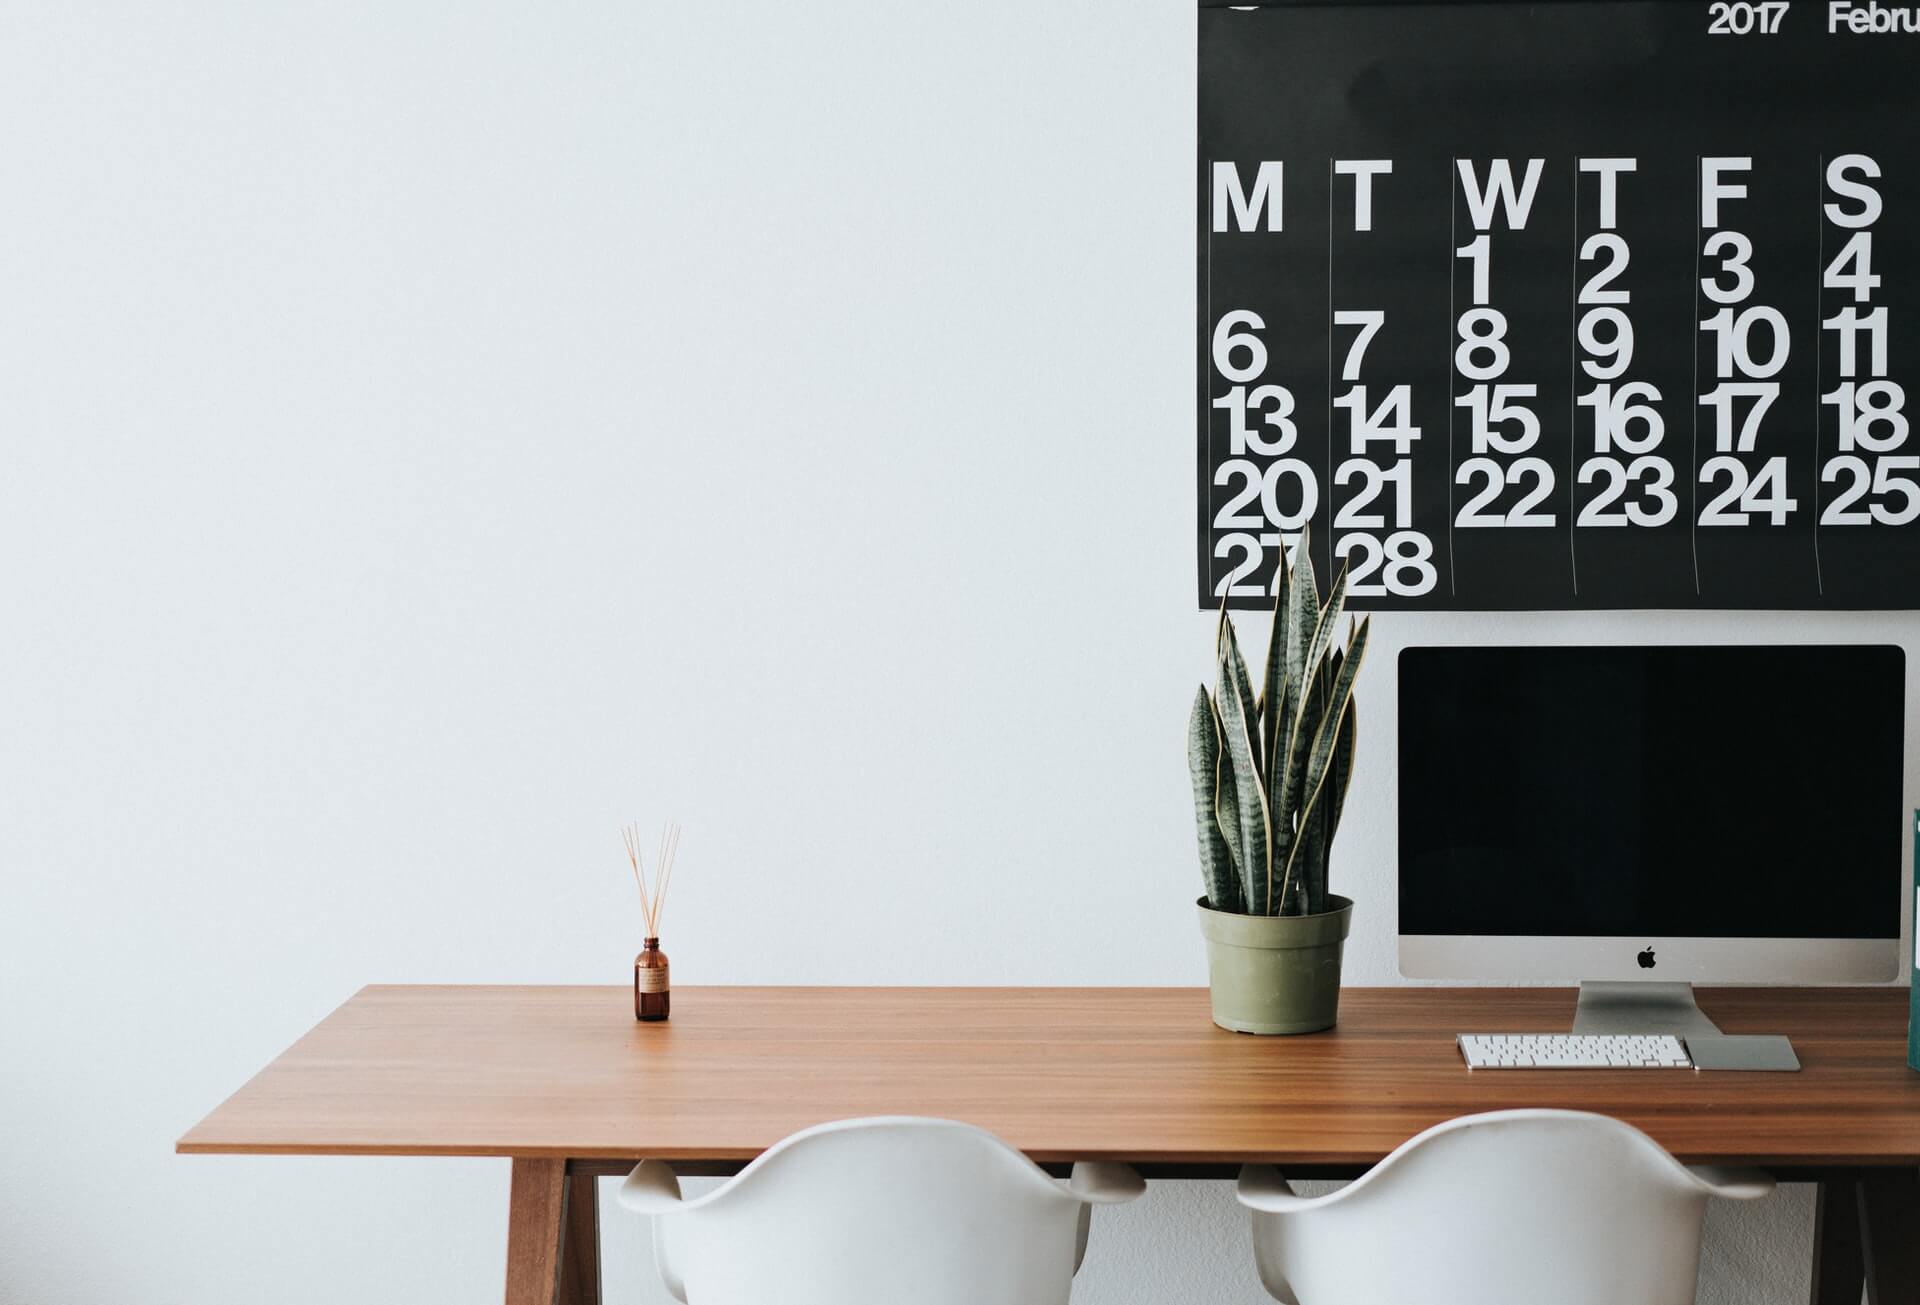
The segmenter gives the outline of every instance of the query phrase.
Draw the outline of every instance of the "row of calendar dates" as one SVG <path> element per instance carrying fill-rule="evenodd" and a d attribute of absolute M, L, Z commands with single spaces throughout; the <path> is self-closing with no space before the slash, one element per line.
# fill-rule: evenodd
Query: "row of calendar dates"
<path fill-rule="evenodd" d="M 1576 393 L 1574 487 L 1558 483 L 1558 470 L 1540 452 L 1539 386 L 1505 379 L 1510 361 L 1502 313 L 1488 305 L 1471 306 L 1459 317 L 1453 426 L 1443 436 L 1464 455 L 1452 466 L 1451 529 L 1659 528 L 1680 520 L 1684 502 L 1697 527 L 1783 526 L 1810 514 L 1821 528 L 1900 527 L 1920 519 L 1920 453 L 1910 452 L 1905 388 L 1888 377 L 1887 311 L 1870 303 L 1851 303 L 1820 323 L 1837 338 L 1837 377 L 1819 397 L 1826 419 L 1815 503 L 1790 492 L 1787 454 L 1767 451 L 1791 442 L 1812 451 L 1806 428 L 1777 411 L 1792 334 L 1778 308 L 1734 302 L 1701 321 L 1718 378 L 1697 397 L 1702 458 L 1694 471 L 1692 440 L 1670 451 L 1667 397 L 1653 383 L 1629 378 L 1635 350 L 1632 320 L 1624 304 L 1595 303 L 1577 319 L 1578 363 L 1588 387 Z M 1226 455 L 1211 472 L 1216 596 L 1253 597 L 1265 589 L 1253 580 L 1320 510 L 1329 491 L 1335 556 L 1348 566 L 1354 595 L 1419 597 L 1438 583 L 1432 536 L 1414 527 L 1415 449 L 1426 433 L 1412 421 L 1412 386 L 1363 382 L 1368 347 L 1386 324 L 1382 311 L 1350 310 L 1333 314 L 1343 389 L 1332 396 L 1333 436 L 1345 454 L 1330 463 L 1330 488 L 1300 442 L 1294 390 L 1270 379 L 1260 313 L 1240 308 L 1220 315 L 1212 332 L 1212 368 L 1224 385 L 1211 400 L 1225 418 Z M 1829 286 L 1847 289 L 1844 256 L 1829 271 Z"/>

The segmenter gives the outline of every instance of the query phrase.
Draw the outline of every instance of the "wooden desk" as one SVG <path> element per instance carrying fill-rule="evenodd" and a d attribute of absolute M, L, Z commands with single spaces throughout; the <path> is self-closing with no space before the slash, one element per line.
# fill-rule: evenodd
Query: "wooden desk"
<path fill-rule="evenodd" d="M 684 1173 L 729 1173 L 792 1131 L 832 1118 L 910 1113 L 961 1119 L 993 1131 L 1043 1164 L 1117 1158 L 1156 1176 L 1230 1176 L 1243 1161 L 1270 1161 L 1299 1176 L 1354 1174 L 1424 1128 L 1460 1114 L 1528 1105 L 1596 1110 L 1636 1124 L 1684 1161 L 1763 1164 L 1782 1177 L 1822 1183 L 1813 1300 L 1857 1305 L 1864 1275 L 1876 1300 L 1920 1301 L 1920 1075 L 1906 1069 L 1904 989 L 1703 990 L 1700 1003 L 1727 1033 L 1788 1033 L 1805 1067 L 1800 1074 L 1696 1074 L 1684 1071 L 1465 1071 L 1452 1040 L 1459 1031 L 1551 1031 L 1571 1026 L 1573 992 L 1541 989 L 1352 989 L 1343 994 L 1340 1027 L 1323 1035 L 1273 1039 L 1231 1034 L 1211 1026 L 1203 989 L 678 988 L 668 1024 L 637 1025 L 625 987 L 369 987 L 354 996 L 179 1140 L 180 1153 L 511 1157 L 508 1305 L 575 1305 L 598 1301 L 596 1176 L 621 1173 L 640 1157 L 667 1159 Z"/>

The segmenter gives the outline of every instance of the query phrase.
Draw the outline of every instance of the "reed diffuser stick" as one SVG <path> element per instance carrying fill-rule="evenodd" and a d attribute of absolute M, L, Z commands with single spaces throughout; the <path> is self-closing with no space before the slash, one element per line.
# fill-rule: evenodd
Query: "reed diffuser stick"
<path fill-rule="evenodd" d="M 623 827 L 622 834 L 636 885 L 648 937 L 657 938 L 667 890 L 677 850 L 680 834 L 680 827 L 670 819 L 663 829 L 658 847 L 655 869 L 650 881 L 644 862 L 640 830 L 637 823 Z"/>

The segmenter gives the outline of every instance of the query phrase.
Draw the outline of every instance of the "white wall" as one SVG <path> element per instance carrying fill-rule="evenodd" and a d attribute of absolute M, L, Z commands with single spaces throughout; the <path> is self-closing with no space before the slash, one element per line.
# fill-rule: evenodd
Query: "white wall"
<path fill-rule="evenodd" d="M 15 1303 L 489 1300 L 501 1275 L 506 1167 L 490 1162 L 175 1158 L 174 1137 L 364 981 L 622 982 L 637 937 L 616 825 L 677 815 L 687 830 L 666 936 L 680 982 L 1193 984 L 1203 979 L 1181 728 L 1210 640 L 1190 595 L 1192 0 L 934 3 L 86 5 L 58 0 L 0 10 L 0 844 L 0 1299 Z M 1911 615 L 1390 618 L 1366 676 L 1361 768 L 1335 875 L 1360 904 L 1351 981 L 1393 982 L 1391 664 L 1398 644 L 1443 639 L 1917 639 Z M 1243 1226 L 1222 1186 L 1168 1184 L 1097 1231 L 1083 1295 L 1093 1305 L 1258 1300 Z M 1803 1297 L 1810 1203 L 1801 1189 L 1713 1224 L 1707 1301 L 1782 1302 Z M 652 1299 L 637 1229 L 609 1216 L 610 1299 Z"/>

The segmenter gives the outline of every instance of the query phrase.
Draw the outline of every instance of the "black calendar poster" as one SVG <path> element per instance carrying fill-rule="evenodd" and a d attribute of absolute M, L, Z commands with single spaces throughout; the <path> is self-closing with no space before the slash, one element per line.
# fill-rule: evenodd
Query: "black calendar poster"
<path fill-rule="evenodd" d="M 1199 605 L 1267 606 L 1278 558 L 1307 527 L 1322 575 L 1347 565 L 1353 606 L 1414 609 L 1920 608 L 1920 449 L 1907 400 L 1920 382 L 1920 9 L 1860 0 L 1562 0 L 1556 3 L 1348 3 L 1202 7 L 1199 16 L 1198 473 Z"/>

